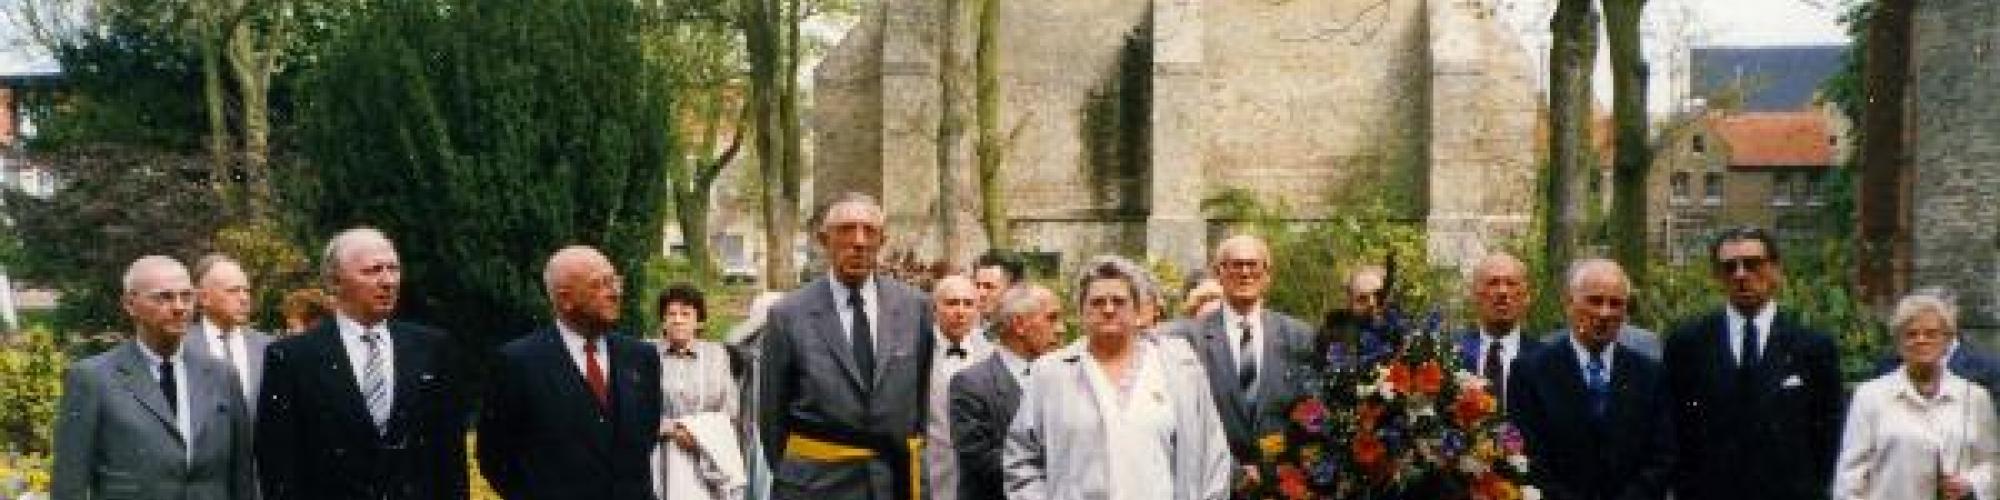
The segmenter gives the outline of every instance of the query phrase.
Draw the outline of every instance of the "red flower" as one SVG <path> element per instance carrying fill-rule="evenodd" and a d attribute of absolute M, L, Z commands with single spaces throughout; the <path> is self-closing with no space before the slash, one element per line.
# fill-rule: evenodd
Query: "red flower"
<path fill-rule="evenodd" d="M 1469 428 L 1488 417 L 1496 410 L 1497 404 L 1494 398 L 1483 389 L 1469 388 L 1459 394 L 1458 398 L 1453 404 L 1451 410 L 1455 421 L 1461 428 Z"/>
<path fill-rule="evenodd" d="M 1394 390 L 1400 392 L 1411 392 L 1410 368 L 1405 364 L 1398 362 L 1393 362 L 1389 364 L 1389 368 L 1384 381 Z"/>
<path fill-rule="evenodd" d="M 1365 433 L 1372 432 L 1377 422 L 1383 414 L 1385 410 L 1380 404 L 1373 401 L 1364 401 L 1359 406 L 1357 410 L 1357 416 L 1358 426 L 1361 431 Z"/>
<path fill-rule="evenodd" d="M 1352 444 L 1352 449 L 1356 462 L 1364 466 L 1370 466 L 1378 464 L 1384 459 L 1386 452 L 1385 445 L 1370 432 L 1364 432 L 1357 435 Z"/>
<path fill-rule="evenodd" d="M 1285 499 L 1296 500 L 1306 499 L 1310 497 L 1310 491 L 1307 484 L 1307 478 L 1303 471 L 1297 467 L 1290 465 L 1280 465 L 1277 470 L 1277 477 L 1279 492 Z"/>
<path fill-rule="evenodd" d="M 1413 385 L 1411 391 L 1427 395 L 1434 395 L 1442 390 L 1444 375 L 1442 368 L 1434 359 L 1423 363 L 1416 369 L 1412 381 Z"/>

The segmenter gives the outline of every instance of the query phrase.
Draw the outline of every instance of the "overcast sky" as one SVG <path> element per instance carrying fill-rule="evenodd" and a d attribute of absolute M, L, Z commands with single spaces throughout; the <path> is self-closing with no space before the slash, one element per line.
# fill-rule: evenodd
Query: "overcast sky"
<path fill-rule="evenodd" d="M 1845 0 L 1683 0 L 1693 7 L 1697 22 L 1708 33 L 1710 45 L 1775 45 L 1845 43 L 1847 39 L 1844 28 L 1836 22 Z"/>

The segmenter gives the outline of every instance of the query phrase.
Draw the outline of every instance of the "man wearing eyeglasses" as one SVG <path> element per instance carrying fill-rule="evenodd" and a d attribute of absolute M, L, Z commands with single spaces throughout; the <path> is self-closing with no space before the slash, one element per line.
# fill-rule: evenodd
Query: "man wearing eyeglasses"
<path fill-rule="evenodd" d="M 123 308 L 133 320 L 136 337 L 108 351 L 71 365 L 66 372 L 55 425 L 52 496 L 57 499 L 122 498 L 200 499 L 256 499 L 252 463 L 249 416 L 230 367 L 205 354 L 190 355 L 183 342 L 193 310 L 194 293 L 188 271 L 181 263 L 163 256 L 147 256 L 131 264 L 124 278 Z"/>
<path fill-rule="evenodd" d="M 1664 354 L 1674 403 L 1680 460 L 1676 461 L 1675 498 L 1682 500 L 1739 499 L 1824 499 L 1835 461 L 1843 412 L 1836 345 L 1827 335 L 1811 330 L 1777 306 L 1774 299 L 1784 278 L 1778 248 L 1766 231 L 1745 227 L 1725 232 L 1711 246 L 1713 275 L 1727 295 L 1723 309 L 1685 322 L 1669 337 Z"/>
<path fill-rule="evenodd" d="M 1270 310 L 1264 297 L 1272 281 L 1270 250 L 1264 239 L 1249 235 L 1236 235 L 1219 243 L 1210 270 L 1220 282 L 1223 292 L 1221 312 L 1196 318 L 1194 324 L 1183 332 L 1205 367 L 1231 452 L 1241 466 L 1233 480 L 1239 492 L 1263 482 L 1273 474 L 1253 466 L 1261 461 L 1259 442 L 1269 439 L 1280 439 L 1287 424 L 1282 402 L 1293 400 L 1298 385 L 1291 380 L 1294 360 L 1312 349 L 1314 337 L 1310 326 L 1288 315 Z"/>

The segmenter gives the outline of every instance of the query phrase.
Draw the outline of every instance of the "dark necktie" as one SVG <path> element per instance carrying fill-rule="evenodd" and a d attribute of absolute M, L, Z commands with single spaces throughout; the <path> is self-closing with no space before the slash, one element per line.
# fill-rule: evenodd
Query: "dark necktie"
<path fill-rule="evenodd" d="M 1495 401 L 1504 406 L 1506 399 L 1506 377 L 1503 357 L 1505 346 L 1498 338 L 1489 337 L 1487 341 L 1487 349 L 1482 364 L 1482 373 L 1492 386 L 1492 393 L 1495 397 Z"/>
<path fill-rule="evenodd" d="M 1610 398 L 1610 388 L 1606 374 L 1606 368 L 1599 353 L 1591 352 L 1586 369 L 1586 385 L 1589 393 L 1592 413 L 1597 419 L 1602 420 L 1606 415 Z"/>
<path fill-rule="evenodd" d="M 968 355 L 967 351 L 957 343 L 952 343 L 945 351 L 945 356 L 948 358 L 965 359 Z"/>
<path fill-rule="evenodd" d="M 174 365 L 171 359 L 165 359 L 159 364 L 160 374 L 158 379 L 161 392 L 165 398 L 169 414 L 177 414 L 177 381 Z"/>
<path fill-rule="evenodd" d="M 1239 382 L 1242 390 L 1249 391 L 1257 378 L 1257 366 L 1253 350 L 1255 345 L 1253 330 L 1247 320 L 1239 322 L 1241 335 L 1237 351 L 1239 374 Z"/>
<path fill-rule="evenodd" d="M 875 362 L 872 352 L 873 343 L 870 322 L 865 306 L 865 301 L 859 288 L 850 288 L 850 294 L 847 302 L 852 313 L 852 319 L 850 334 L 852 353 L 861 376 L 865 380 L 872 380 Z"/>
<path fill-rule="evenodd" d="M 1756 365 L 1760 355 L 1760 348 L 1758 340 L 1759 334 L 1754 318 L 1746 317 L 1741 328 L 1742 334 L 1738 364 L 1739 370 L 1748 371 Z"/>

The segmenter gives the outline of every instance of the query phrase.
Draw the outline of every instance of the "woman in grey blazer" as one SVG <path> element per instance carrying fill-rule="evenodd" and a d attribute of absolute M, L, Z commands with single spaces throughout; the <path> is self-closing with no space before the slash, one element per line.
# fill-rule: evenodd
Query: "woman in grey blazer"
<path fill-rule="evenodd" d="M 1175 337 L 1150 343 L 1141 339 L 1138 322 L 1140 268 L 1124 258 L 1103 256 L 1093 259 L 1077 282 L 1081 320 L 1089 335 L 1072 349 L 1035 364 L 1002 454 L 1009 500 L 1132 499 L 1210 500 L 1227 498 L 1232 462 L 1201 363 L 1184 340 Z"/>

